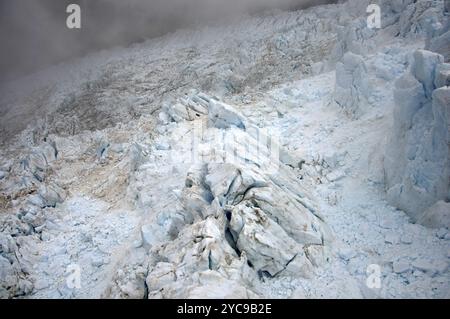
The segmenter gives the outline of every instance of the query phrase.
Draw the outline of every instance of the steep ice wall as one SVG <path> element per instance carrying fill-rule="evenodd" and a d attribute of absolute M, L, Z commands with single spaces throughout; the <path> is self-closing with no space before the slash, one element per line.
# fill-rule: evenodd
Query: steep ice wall
<path fill-rule="evenodd" d="M 423 50 L 419 50 L 414 53 L 414 61 L 409 71 L 396 82 L 394 92 L 395 102 L 393 132 L 389 139 L 384 162 L 388 200 L 395 206 L 408 212 L 416 222 L 420 220 L 425 210 L 439 200 L 449 201 L 450 166 L 449 145 L 450 141 L 449 126 L 450 89 L 448 85 L 448 80 L 450 65 L 443 63 L 444 58 L 439 54 Z M 439 226 L 449 227 L 450 220 L 446 211 L 447 216 Z"/>
<path fill-rule="evenodd" d="M 367 6 L 368 2 L 355 3 L 349 0 L 346 4 L 349 12 L 340 19 L 346 22 L 344 26 L 337 28 L 338 39 L 329 61 L 336 69 L 336 81 L 332 101 L 348 115 L 355 119 L 370 115 L 372 111 L 387 109 L 392 106 L 393 122 L 392 132 L 388 135 L 384 163 L 384 171 L 388 202 L 409 213 L 414 221 L 422 221 L 429 225 L 448 227 L 450 220 L 442 205 L 432 205 L 440 200 L 445 202 L 449 200 L 449 174 L 450 166 L 448 150 L 448 83 L 449 65 L 445 63 L 450 53 L 448 37 L 450 25 L 449 21 L 448 4 L 443 1 L 408 1 L 381 1 L 382 15 L 382 29 L 367 29 L 365 18 L 357 15 L 359 6 Z M 413 53 L 408 53 L 394 63 L 393 55 L 399 57 L 398 52 L 386 50 L 377 53 L 377 48 L 384 41 L 388 41 L 391 36 L 409 42 L 424 43 L 424 47 L 431 51 L 420 50 Z M 386 98 L 378 99 L 380 88 L 384 97 L 389 96 L 391 89 L 387 82 L 393 86 L 393 104 Z M 409 67 L 405 74 L 396 80 L 402 74 L 405 67 Z M 346 20 L 351 17 L 355 18 L 350 22 Z"/>

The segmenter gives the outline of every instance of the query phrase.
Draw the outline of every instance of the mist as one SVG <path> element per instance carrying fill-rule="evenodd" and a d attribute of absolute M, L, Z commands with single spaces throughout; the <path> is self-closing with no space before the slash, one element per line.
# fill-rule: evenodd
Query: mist
<path fill-rule="evenodd" d="M 129 0 L 125 1 L 113 0 L 0 0 L 0 81 L 10 80 L 33 72 L 50 65 L 94 51 L 120 45 L 124 46 L 173 31 L 180 28 L 221 21 L 243 14 L 253 14 L 269 9 L 293 10 L 336 1 L 324 0 Z M 67 29 L 66 24 L 67 15 L 66 8 L 71 3 L 80 4 L 82 25 L 81 29 Z"/>

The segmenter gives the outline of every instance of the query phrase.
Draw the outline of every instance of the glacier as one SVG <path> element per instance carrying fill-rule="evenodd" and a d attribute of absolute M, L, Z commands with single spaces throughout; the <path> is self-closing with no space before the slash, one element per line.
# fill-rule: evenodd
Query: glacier
<path fill-rule="evenodd" d="M 0 298 L 450 298 L 450 125 L 449 2 L 440 0 L 380 0 L 382 28 L 370 30 L 366 24 L 368 0 L 349 0 L 296 11 L 274 11 L 246 18 L 232 25 L 186 29 L 130 46 L 104 50 L 48 68 L 3 85 L 0 96 Z M 373 287 L 368 283 L 373 265 L 380 269 L 380 287 Z M 80 280 L 73 282 L 71 269 L 79 270 Z"/>

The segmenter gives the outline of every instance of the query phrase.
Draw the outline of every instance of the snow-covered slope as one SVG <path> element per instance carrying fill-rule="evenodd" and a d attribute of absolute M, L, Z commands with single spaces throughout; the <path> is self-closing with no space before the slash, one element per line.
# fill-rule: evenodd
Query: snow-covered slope
<path fill-rule="evenodd" d="M 172 298 L 221 297 L 246 298 L 450 297 L 449 251 L 449 124 L 448 53 L 444 42 L 450 26 L 443 1 L 381 1 L 382 29 L 368 29 L 366 23 L 367 1 L 350 0 L 341 4 L 320 6 L 297 12 L 280 12 L 246 19 L 232 26 L 181 31 L 128 48 L 117 48 L 54 67 L 3 87 L 1 95 L 0 214 L 0 297 L 39 298 Z"/>

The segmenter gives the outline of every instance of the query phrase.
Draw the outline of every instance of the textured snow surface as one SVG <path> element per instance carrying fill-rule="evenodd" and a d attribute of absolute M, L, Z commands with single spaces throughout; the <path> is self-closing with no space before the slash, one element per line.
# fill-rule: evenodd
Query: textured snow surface
<path fill-rule="evenodd" d="M 368 29 L 365 24 L 367 1 L 349 1 L 336 5 L 320 6 L 297 12 L 278 12 L 248 19 L 229 27 L 185 30 L 129 47 L 105 51 L 40 72 L 5 86 L 0 95 L 0 297 L 7 298 L 406 298 L 450 298 L 449 178 L 449 103 L 448 52 L 444 44 L 450 23 L 442 1 L 381 1 L 383 29 Z"/>

